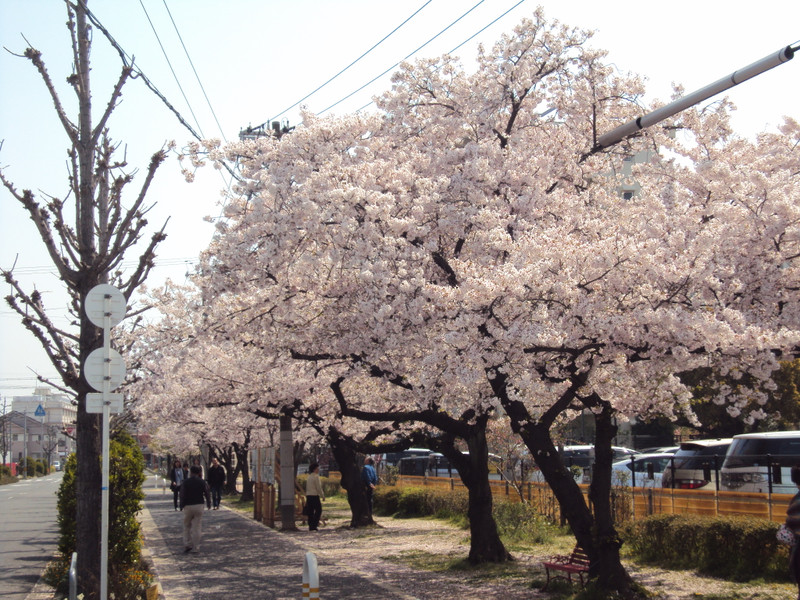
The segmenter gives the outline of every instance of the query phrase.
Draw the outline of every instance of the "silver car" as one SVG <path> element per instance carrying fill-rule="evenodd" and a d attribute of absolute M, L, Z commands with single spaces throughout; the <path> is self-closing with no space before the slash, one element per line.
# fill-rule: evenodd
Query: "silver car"
<path fill-rule="evenodd" d="M 732 441 L 729 437 L 706 440 L 693 440 L 681 443 L 680 448 L 674 455 L 671 464 L 667 466 L 662 477 L 662 487 L 678 489 L 718 489 L 719 471 L 723 463 L 728 448 Z"/>

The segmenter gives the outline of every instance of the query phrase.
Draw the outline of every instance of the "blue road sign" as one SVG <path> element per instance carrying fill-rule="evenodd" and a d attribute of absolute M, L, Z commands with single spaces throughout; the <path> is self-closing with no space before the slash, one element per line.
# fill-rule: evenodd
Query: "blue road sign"
<path fill-rule="evenodd" d="M 34 414 L 37 417 L 42 417 L 46 416 L 46 414 L 45 410 L 40 403 L 37 408 Z"/>

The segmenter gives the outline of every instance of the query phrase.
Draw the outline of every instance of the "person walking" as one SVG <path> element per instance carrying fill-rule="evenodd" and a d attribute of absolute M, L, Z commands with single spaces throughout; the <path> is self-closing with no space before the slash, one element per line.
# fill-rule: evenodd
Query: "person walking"
<path fill-rule="evenodd" d="M 795 537 L 794 543 L 790 546 L 789 571 L 791 580 L 798 585 L 798 600 L 800 600 L 800 551 L 798 548 L 798 536 L 800 536 L 800 464 L 792 467 L 790 473 L 791 481 L 798 487 L 798 491 L 791 500 L 787 510 L 787 516 L 785 522 L 786 527 L 794 533 Z"/>
<path fill-rule="evenodd" d="M 174 511 L 179 510 L 179 500 L 180 488 L 182 483 L 186 477 L 184 470 L 181 464 L 181 461 L 176 459 L 174 462 L 173 467 L 170 471 L 170 488 L 173 493 Z"/>
<path fill-rule="evenodd" d="M 374 461 L 372 457 L 368 456 L 365 460 L 365 464 L 361 472 L 361 479 L 364 486 L 367 499 L 367 504 L 370 518 L 372 516 L 373 508 L 373 498 L 374 490 L 378 482 L 378 478 L 374 466 Z"/>
<path fill-rule="evenodd" d="M 318 528 L 322 512 L 322 506 L 321 501 L 325 499 L 324 493 L 319 475 L 319 463 L 311 463 L 308 472 L 309 474 L 306 483 L 306 502 L 309 531 L 318 531 Z"/>
<path fill-rule="evenodd" d="M 223 486 L 224 486 L 226 475 L 225 469 L 219 464 L 218 459 L 214 457 L 208 470 L 207 479 L 211 492 L 213 509 L 218 510 L 220 505 Z"/>
<path fill-rule="evenodd" d="M 180 489 L 180 508 L 184 512 L 183 523 L 183 533 L 184 549 L 185 553 L 199 551 L 202 530 L 203 504 L 209 509 L 211 508 L 211 496 L 209 486 L 202 478 L 202 469 L 194 464 L 190 469 L 190 477 L 183 482 Z"/>

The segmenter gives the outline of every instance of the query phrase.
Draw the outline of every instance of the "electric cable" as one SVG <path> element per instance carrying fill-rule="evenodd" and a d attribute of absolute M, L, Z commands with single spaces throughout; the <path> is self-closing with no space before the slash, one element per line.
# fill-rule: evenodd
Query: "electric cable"
<path fill-rule="evenodd" d="M 526 1 L 527 0 L 520 0 L 510 8 L 489 23 L 474 34 L 462 42 L 451 50 L 448 54 L 452 54 L 464 45 L 470 41 L 497 22 Z"/>
<path fill-rule="evenodd" d="M 504 12 L 471 36 L 453 48 L 448 54 L 452 54 L 460 48 L 500 20 L 527 0 L 519 0 L 518 2 Z M 357 114 L 374 103 L 374 101 L 371 101 L 366 104 L 355 111 Z"/>
<path fill-rule="evenodd" d="M 332 77 L 302 98 L 273 117 L 266 122 L 252 129 L 258 129 L 275 120 L 310 97 L 337 78 L 357 63 L 385 41 L 407 23 L 433 1 L 429 0 L 378 42 L 356 59 Z"/>
<path fill-rule="evenodd" d="M 134 61 L 132 57 L 128 55 L 105 27 L 88 7 L 84 0 L 76 0 L 85 12 L 87 17 L 93 25 L 99 29 L 119 55 L 123 63 L 126 67 L 130 68 L 135 77 L 140 78 L 145 84 L 164 104 L 176 117 L 181 124 L 186 128 L 195 139 L 199 140 L 203 139 L 192 127 L 181 114 L 138 67 L 134 67 Z"/>
<path fill-rule="evenodd" d="M 195 124 L 202 137 L 205 137 L 199 122 L 175 72 L 165 49 L 144 5 L 143 0 L 139 0 L 142 8 L 154 34 L 164 57 L 180 91 L 194 119 Z"/>
<path fill-rule="evenodd" d="M 168 7 L 166 0 L 162 0 L 165 8 L 167 12 L 182 46 L 208 106 L 220 132 L 224 141 L 228 142 L 223 129 L 219 121 L 197 71 L 182 38 L 175 21 Z"/>
<path fill-rule="evenodd" d="M 404 61 L 408 59 L 437 38 L 469 14 L 486 0 L 480 0 L 475 5 L 442 30 L 412 52 L 402 59 L 365 84 L 338 101 L 332 104 L 317 114 L 321 115 L 343 102 L 364 89 L 394 69 Z"/>

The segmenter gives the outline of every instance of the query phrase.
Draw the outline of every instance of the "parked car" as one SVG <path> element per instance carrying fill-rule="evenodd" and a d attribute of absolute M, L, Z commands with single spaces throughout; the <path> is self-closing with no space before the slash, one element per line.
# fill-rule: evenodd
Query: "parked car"
<path fill-rule="evenodd" d="M 664 471 L 670 464 L 673 453 L 637 453 L 629 458 L 613 463 L 611 481 L 612 486 L 628 487 L 661 487 L 662 476 Z"/>
<path fill-rule="evenodd" d="M 594 457 L 595 453 L 593 445 L 572 445 L 568 446 L 564 446 L 561 453 L 564 464 L 568 467 L 574 466 L 585 467 L 590 467 L 594 462 Z M 614 460 L 621 460 L 637 453 L 633 450 L 625 447 L 612 446 Z"/>
<path fill-rule="evenodd" d="M 653 447 L 637 450 L 637 454 L 643 454 L 666 453 L 673 454 L 677 452 L 680 448 L 680 446 L 663 446 L 659 447 Z"/>
<path fill-rule="evenodd" d="M 731 437 L 705 440 L 693 440 L 681 443 L 680 448 L 673 456 L 671 463 L 665 470 L 662 477 L 662 487 L 678 489 L 717 489 L 719 469 L 722 465 L 726 452 L 732 441 Z"/>
<path fill-rule="evenodd" d="M 55 471 L 61 471 L 61 462 L 57 460 L 55 461 L 53 461 L 52 466 Z"/>
<path fill-rule="evenodd" d="M 432 450 L 423 448 L 408 448 L 408 449 L 398 452 L 387 453 L 380 456 L 381 460 L 378 462 L 382 462 L 387 465 L 398 465 L 400 459 L 410 457 L 426 457 L 432 453 Z"/>
<path fill-rule="evenodd" d="M 735 435 L 727 453 L 720 472 L 720 489 L 726 491 L 793 494 L 797 492 L 797 487 L 791 480 L 790 473 L 791 467 L 800 463 L 800 431 L 780 431 Z"/>

